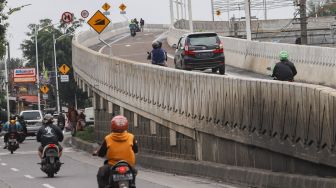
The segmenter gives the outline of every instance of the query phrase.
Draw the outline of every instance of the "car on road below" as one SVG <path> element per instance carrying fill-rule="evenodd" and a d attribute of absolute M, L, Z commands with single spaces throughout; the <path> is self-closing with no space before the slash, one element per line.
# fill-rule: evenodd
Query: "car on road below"
<path fill-rule="evenodd" d="M 220 39 L 216 33 L 210 32 L 202 32 L 198 33 L 192 33 L 183 35 L 179 40 L 178 44 L 174 44 L 172 47 L 176 49 L 174 58 L 175 68 L 179 69 L 188 70 L 201 70 L 212 69 L 212 72 L 217 72 L 218 70 L 221 75 L 225 74 L 225 59 L 223 45 Z"/>
<path fill-rule="evenodd" d="M 41 111 L 37 110 L 28 110 L 26 111 L 21 111 L 20 115 L 24 117 L 24 119 L 27 123 L 27 132 L 28 136 L 32 136 L 36 135 L 36 134 L 38 130 L 42 125 L 43 118 L 42 113 Z"/>
<path fill-rule="evenodd" d="M 85 117 L 85 121 L 87 125 L 94 125 L 94 111 L 93 107 L 88 107 L 90 108 L 85 108 L 84 111 Z"/>

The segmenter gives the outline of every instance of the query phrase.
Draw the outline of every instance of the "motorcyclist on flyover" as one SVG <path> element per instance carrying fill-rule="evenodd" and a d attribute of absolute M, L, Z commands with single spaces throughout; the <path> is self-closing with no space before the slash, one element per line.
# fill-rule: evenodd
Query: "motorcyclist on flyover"
<path fill-rule="evenodd" d="M 4 141 L 5 145 L 3 149 L 7 149 L 8 145 L 8 138 L 10 133 L 17 133 L 21 131 L 22 131 L 22 127 L 20 123 L 16 121 L 16 117 L 15 116 L 11 116 L 9 122 L 6 122 L 3 127 L 2 130 L 2 131 L 6 132 L 4 136 Z"/>
<path fill-rule="evenodd" d="M 153 48 L 151 52 L 148 52 L 147 60 L 151 60 L 152 64 L 157 65 L 163 66 L 167 66 L 167 62 L 166 64 L 167 58 L 167 52 L 160 47 L 162 47 L 162 43 L 159 41 L 154 41 L 152 44 L 152 48 Z"/>
<path fill-rule="evenodd" d="M 38 130 L 36 138 L 38 140 L 36 141 L 41 143 L 41 145 L 38 150 L 39 157 L 42 158 L 42 155 L 43 149 L 46 145 L 51 144 L 56 144 L 59 148 L 60 152 L 60 156 L 58 157 L 61 157 L 62 153 L 62 146 L 58 143 L 61 142 L 62 142 L 64 137 L 62 132 L 60 128 L 55 125 L 53 125 L 53 116 L 50 114 L 46 114 L 43 119 L 43 123 L 42 127 Z"/>
<path fill-rule="evenodd" d="M 287 51 L 281 51 L 279 55 L 280 60 L 281 61 L 277 63 L 273 69 L 273 72 L 272 77 L 276 78 L 275 79 L 275 80 L 286 81 L 290 81 L 290 82 L 294 81 L 294 77 L 297 73 L 297 71 L 293 63 L 288 60 L 288 58 L 289 56 Z"/>
<path fill-rule="evenodd" d="M 24 134 L 27 135 L 27 130 L 26 121 L 25 121 L 23 116 L 18 116 L 17 118 L 19 123 L 21 124 Z"/>
<path fill-rule="evenodd" d="M 135 36 L 136 34 L 137 26 L 132 20 L 131 23 L 129 25 L 131 36 Z"/>
<path fill-rule="evenodd" d="M 114 117 L 111 121 L 111 125 L 112 133 L 106 136 L 101 147 L 92 155 L 97 155 L 100 157 L 106 157 L 108 163 L 98 169 L 97 180 L 99 188 L 105 188 L 109 181 L 109 168 L 114 165 L 119 161 L 123 160 L 127 162 L 133 169 L 135 171 L 134 167 L 136 162 L 134 154 L 138 152 L 138 148 L 137 141 L 133 134 L 127 132 L 128 128 L 128 120 L 123 116 L 119 115 Z M 135 187 L 135 175 L 133 181 L 131 187 Z"/>

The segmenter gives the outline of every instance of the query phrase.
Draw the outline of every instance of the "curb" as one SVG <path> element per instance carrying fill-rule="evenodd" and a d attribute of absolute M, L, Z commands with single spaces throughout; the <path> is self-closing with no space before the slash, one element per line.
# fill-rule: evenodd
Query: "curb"
<path fill-rule="evenodd" d="M 318 188 L 336 188 L 336 179 L 330 178 L 321 178 L 313 176 L 306 176 L 291 174 L 280 173 L 257 169 L 251 168 L 243 168 L 234 166 L 230 166 L 211 162 L 198 161 L 184 160 L 144 154 L 136 154 L 137 162 L 141 167 L 173 173 L 192 176 L 198 176 L 205 177 L 229 183 L 247 186 L 251 188 Z M 75 138 L 71 137 L 64 142 L 65 143 L 73 147 L 91 153 L 97 149 L 99 145 L 95 143 L 91 143 Z"/>

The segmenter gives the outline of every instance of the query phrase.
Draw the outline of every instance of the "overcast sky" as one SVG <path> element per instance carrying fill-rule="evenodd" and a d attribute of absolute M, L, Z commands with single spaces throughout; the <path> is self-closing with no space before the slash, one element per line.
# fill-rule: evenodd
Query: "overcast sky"
<path fill-rule="evenodd" d="M 49 18 L 53 20 L 55 24 L 60 20 L 62 13 L 68 11 L 74 13 L 76 17 L 80 18 L 80 12 L 83 10 L 88 10 L 90 14 L 89 18 L 96 10 L 101 9 L 101 6 L 106 2 L 112 6 L 110 10 L 111 14 L 110 18 L 114 23 L 126 20 L 120 16 L 118 7 L 123 2 L 127 7 L 126 11 L 127 13 L 127 17 L 132 18 L 137 17 L 138 19 L 142 17 L 147 23 L 170 23 L 169 0 L 88 0 L 8 0 L 9 2 L 7 8 L 15 8 L 15 7 L 27 4 L 32 4 L 32 5 L 24 8 L 19 12 L 14 13 L 9 20 L 10 24 L 7 37 L 11 45 L 11 53 L 12 57 L 23 57 L 20 48 L 22 41 L 27 38 L 25 34 L 28 30 L 27 26 L 31 23 L 37 23 L 40 19 Z M 193 14 L 193 20 L 212 20 L 211 11 L 211 5 L 210 0 L 192 0 Z M 293 18 L 293 8 L 286 8 L 271 10 L 268 14 L 268 19 L 283 18 Z M 256 12 L 252 12 L 252 15 L 262 18 L 264 13 L 261 11 Z M 227 20 L 227 12 L 220 17 L 216 16 L 216 20 Z M 244 12 L 234 12 L 236 17 L 244 16 Z M 88 29 L 86 25 L 82 30 Z"/>

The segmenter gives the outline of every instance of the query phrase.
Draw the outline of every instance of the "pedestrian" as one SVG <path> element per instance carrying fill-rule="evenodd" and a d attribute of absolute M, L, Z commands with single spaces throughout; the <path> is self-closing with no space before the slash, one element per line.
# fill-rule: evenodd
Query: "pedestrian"
<path fill-rule="evenodd" d="M 287 51 L 281 51 L 279 56 L 280 60 L 281 61 L 277 63 L 274 68 L 273 71 L 272 78 L 273 76 L 276 80 L 285 81 L 290 81 L 290 82 L 294 81 L 294 77 L 297 73 L 296 67 L 295 67 L 293 63 L 288 60 L 288 58 L 289 56 Z"/>
<path fill-rule="evenodd" d="M 76 109 L 72 106 L 70 106 L 67 114 L 68 121 L 70 129 L 74 131 L 75 134 L 76 131 L 76 127 L 78 120 L 78 113 Z"/>
<path fill-rule="evenodd" d="M 145 22 L 141 17 L 140 22 L 141 32 L 145 31 L 144 30 L 144 26 Z"/>

